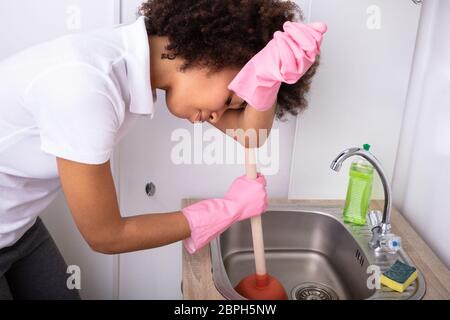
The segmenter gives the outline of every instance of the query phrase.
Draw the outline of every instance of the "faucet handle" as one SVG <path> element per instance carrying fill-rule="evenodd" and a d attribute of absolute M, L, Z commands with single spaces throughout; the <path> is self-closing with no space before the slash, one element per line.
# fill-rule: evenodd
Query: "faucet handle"
<path fill-rule="evenodd" d="M 368 219 L 370 227 L 373 228 L 380 225 L 382 221 L 382 212 L 378 210 L 370 210 L 368 214 Z"/>

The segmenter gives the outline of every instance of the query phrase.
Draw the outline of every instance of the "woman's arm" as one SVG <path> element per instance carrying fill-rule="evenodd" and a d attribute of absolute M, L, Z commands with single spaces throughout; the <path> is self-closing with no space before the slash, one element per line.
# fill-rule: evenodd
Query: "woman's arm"
<path fill-rule="evenodd" d="M 248 129 L 255 129 L 258 134 L 260 129 L 266 129 L 267 131 L 266 136 L 257 134 L 257 141 L 251 144 L 249 143 L 248 139 L 245 140 L 241 137 L 233 137 L 240 143 L 247 148 L 252 147 L 260 147 L 264 144 L 270 133 L 273 124 L 277 101 L 271 108 L 265 111 L 260 111 L 248 105 L 244 108 L 240 109 L 230 109 L 226 110 L 217 122 L 210 122 L 211 124 L 225 133 L 227 129 L 243 129 L 244 131 Z"/>
<path fill-rule="evenodd" d="M 61 182 L 66 199 L 76 224 L 82 235 L 91 248 L 95 251 L 107 254 L 114 254 L 153 248 L 182 240 L 190 236 L 190 230 L 188 222 L 181 212 L 175 212 L 156 214 L 147 214 L 129 217 L 121 217 L 109 161 L 100 165 L 92 165 L 75 162 L 57 157 L 57 164 Z"/>

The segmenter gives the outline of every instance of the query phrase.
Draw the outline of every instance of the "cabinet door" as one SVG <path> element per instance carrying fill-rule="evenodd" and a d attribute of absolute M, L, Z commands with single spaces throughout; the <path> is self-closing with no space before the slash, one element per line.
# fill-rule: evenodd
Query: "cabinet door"
<path fill-rule="evenodd" d="M 94 1 L 88 0 L 24 0 L 20 1 L 10 0 L 1 0 L 0 5 L 0 59 L 35 44 L 72 32 L 78 32 L 112 25 L 119 21 L 115 18 L 117 1 L 105 0 L 98 0 Z M 56 242 L 68 265 L 78 265 L 81 270 L 81 297 L 87 299 L 111 299 L 115 297 L 114 282 L 115 277 L 114 256 L 108 256 L 93 252 L 85 242 L 78 231 L 73 221 L 62 192 L 61 191 L 54 202 L 45 210 L 41 216 Z"/>

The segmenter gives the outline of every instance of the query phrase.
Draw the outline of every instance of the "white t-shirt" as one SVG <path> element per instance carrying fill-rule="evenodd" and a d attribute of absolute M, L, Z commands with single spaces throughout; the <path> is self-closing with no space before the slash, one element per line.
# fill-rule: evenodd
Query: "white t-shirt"
<path fill-rule="evenodd" d="M 153 118 L 156 93 L 151 87 L 150 78 L 149 44 L 143 16 L 134 22 L 61 37 L 29 48 L 0 61 L 0 248 L 11 246 L 32 226 L 38 216 L 54 199 L 60 186 L 55 156 L 87 164 L 100 164 L 108 161 L 114 148 L 137 118 L 147 116 Z"/>

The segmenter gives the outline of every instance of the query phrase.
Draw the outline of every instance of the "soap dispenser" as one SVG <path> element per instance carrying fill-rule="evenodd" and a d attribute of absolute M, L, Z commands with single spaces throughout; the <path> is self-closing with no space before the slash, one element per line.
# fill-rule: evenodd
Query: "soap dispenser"
<path fill-rule="evenodd" d="M 344 209 L 343 214 L 344 221 L 358 225 L 365 225 L 367 220 L 366 219 L 372 192 L 372 188 L 374 168 L 368 161 L 361 157 L 357 157 L 355 161 L 352 162 L 349 172 L 349 180 Z M 367 144 L 363 145 L 364 150 L 369 151 L 371 145 Z"/>

